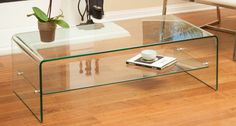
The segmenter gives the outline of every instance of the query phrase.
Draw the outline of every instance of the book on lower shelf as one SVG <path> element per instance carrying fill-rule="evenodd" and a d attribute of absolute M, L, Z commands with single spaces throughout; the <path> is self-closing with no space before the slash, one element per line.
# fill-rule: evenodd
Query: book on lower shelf
<path fill-rule="evenodd" d="M 152 68 L 158 69 L 161 70 L 176 63 L 177 61 L 177 59 L 173 57 L 165 56 L 158 55 L 155 60 L 146 60 L 142 58 L 141 54 L 139 54 L 131 58 L 126 61 L 127 64 L 132 64 L 136 65 L 141 66 Z"/>

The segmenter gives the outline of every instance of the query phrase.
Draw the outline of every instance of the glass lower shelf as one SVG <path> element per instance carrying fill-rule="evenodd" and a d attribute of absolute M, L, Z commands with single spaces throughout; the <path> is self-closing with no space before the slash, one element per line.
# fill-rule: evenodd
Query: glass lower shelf
<path fill-rule="evenodd" d="M 159 54 L 169 56 L 176 57 L 178 62 L 162 70 L 160 70 L 127 64 L 126 65 L 126 60 L 138 54 L 137 52 L 133 53 L 126 53 L 110 56 L 93 57 L 82 59 L 76 59 L 76 61 L 69 62 L 65 63 L 52 63 L 46 64 L 43 68 L 43 94 L 50 94 L 79 89 L 87 88 L 118 83 L 123 82 L 138 80 L 148 78 L 161 76 L 173 74 L 183 72 L 197 70 L 206 68 L 210 67 L 208 63 L 204 63 L 198 60 L 193 58 L 183 51 L 181 51 L 174 49 L 166 49 L 158 52 Z"/>

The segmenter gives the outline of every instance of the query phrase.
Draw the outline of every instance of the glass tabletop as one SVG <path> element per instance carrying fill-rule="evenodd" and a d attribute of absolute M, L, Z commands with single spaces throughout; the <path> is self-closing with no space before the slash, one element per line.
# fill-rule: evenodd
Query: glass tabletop
<path fill-rule="evenodd" d="M 172 15 L 162 16 L 144 18 L 112 22 L 108 22 L 83 26 L 78 26 L 72 27 L 68 29 L 57 29 L 55 41 L 49 43 L 41 42 L 38 30 L 37 31 L 17 34 L 12 37 L 13 41 L 22 48 L 35 59 L 39 61 L 48 61 L 61 59 L 65 58 L 85 56 L 90 55 L 123 50 L 146 47 L 155 45 L 171 43 L 178 42 L 185 40 L 197 39 L 202 38 L 214 36 L 212 34 L 197 27 L 177 17 Z"/>

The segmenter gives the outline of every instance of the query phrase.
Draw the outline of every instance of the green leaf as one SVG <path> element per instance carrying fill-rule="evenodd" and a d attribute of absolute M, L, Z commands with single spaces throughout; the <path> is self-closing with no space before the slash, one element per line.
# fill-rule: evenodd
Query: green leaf
<path fill-rule="evenodd" d="M 33 9 L 34 13 L 37 18 L 38 20 L 39 18 L 39 21 L 47 22 L 49 19 L 47 15 L 40 9 L 37 7 L 35 7 L 31 8 Z"/>
<path fill-rule="evenodd" d="M 67 23 L 63 20 L 55 20 L 55 23 L 63 28 L 69 28 L 69 24 Z"/>
<path fill-rule="evenodd" d="M 46 22 L 44 21 L 39 18 L 34 14 L 30 14 L 28 15 L 27 16 L 27 17 L 34 16 L 38 19 L 38 21 L 42 22 Z"/>

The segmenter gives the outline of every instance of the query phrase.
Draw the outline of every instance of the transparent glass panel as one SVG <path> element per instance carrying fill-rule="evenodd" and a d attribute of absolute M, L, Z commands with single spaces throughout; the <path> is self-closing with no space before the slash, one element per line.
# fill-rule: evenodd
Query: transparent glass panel
<path fill-rule="evenodd" d="M 190 42 L 186 41 L 187 42 L 168 44 L 159 46 L 147 47 L 146 48 L 129 50 L 118 52 L 88 56 L 84 57 L 54 61 L 44 63 L 42 68 L 43 74 L 43 91 L 45 94 L 49 94 L 78 89 L 106 85 L 110 84 L 114 84 L 118 82 L 123 82 L 142 79 L 167 75 L 174 74 L 182 72 L 197 71 L 202 70 L 207 71 L 212 67 L 204 63 L 209 59 L 206 59 L 207 56 L 203 57 L 202 59 L 197 57 L 192 57 L 191 48 L 188 48 L 188 44 L 185 47 L 185 43 L 189 43 L 196 45 L 193 43 L 198 43 L 198 41 L 194 41 Z M 153 49 L 157 51 L 159 55 L 169 56 L 177 58 L 177 63 L 166 68 L 162 70 L 153 69 L 140 66 L 136 66 L 131 64 L 126 64 L 126 60 L 133 57 L 145 49 Z M 215 75 L 215 73 L 208 73 L 209 75 L 211 74 Z"/>
<path fill-rule="evenodd" d="M 95 24 L 84 26 L 73 27 L 69 29 L 58 29 L 56 32 L 56 38 L 54 42 L 46 43 L 40 41 L 39 32 L 33 32 L 18 34 L 13 37 L 13 40 L 29 49 L 30 53 L 34 55 L 38 60 L 52 60 L 60 58 L 65 58 L 75 56 L 81 56 L 100 53 L 115 51 L 120 50 L 125 50 L 133 48 L 142 47 L 152 45 L 157 45 L 176 42 L 184 40 L 188 40 L 206 37 L 212 36 L 213 35 L 180 19 L 174 16 L 166 16 L 164 17 L 160 16 L 158 17 L 154 17 L 142 19 L 124 20 L 125 21 L 110 22 L 99 24 Z M 64 48 L 68 49 L 65 52 Z"/>
<path fill-rule="evenodd" d="M 27 54 L 19 47 L 14 43 L 12 45 L 12 57 L 13 63 L 12 61 L 13 71 L 13 78 L 12 85 L 14 93 L 18 96 L 21 101 L 27 106 L 37 119 L 41 121 L 41 106 L 40 98 L 39 74 L 39 69 L 37 62 L 36 62 Z"/>
<path fill-rule="evenodd" d="M 216 38 L 212 34 L 197 27 L 174 16 L 154 17 L 128 20 L 83 26 L 73 27 L 69 29 L 57 29 L 55 41 L 47 43 L 41 42 L 38 31 L 33 32 L 23 33 L 13 36 L 13 42 L 20 47 L 13 46 L 13 87 L 15 92 L 18 96 L 42 123 L 43 115 L 42 94 L 50 94 L 72 90 L 99 86 L 129 81 L 174 74 L 182 72 L 193 77 L 216 90 L 218 89 L 218 61 L 217 43 Z M 153 69 L 127 64 L 126 60 L 138 54 L 145 49 L 154 49 L 161 55 L 169 56 L 177 58 L 177 63 L 162 70 Z"/>
<path fill-rule="evenodd" d="M 188 52 L 188 54 L 195 59 L 197 59 L 205 64 L 209 66 L 208 69 L 203 69 L 196 71 L 186 72 L 190 75 L 194 77 L 200 81 L 204 83 L 208 86 L 216 90 L 218 90 L 218 49 L 217 45 L 218 41 L 216 37 L 210 37 L 212 38 L 208 38 L 196 40 L 192 40 L 191 42 L 187 42 L 183 45 L 182 46 L 187 49 L 191 51 Z"/>

